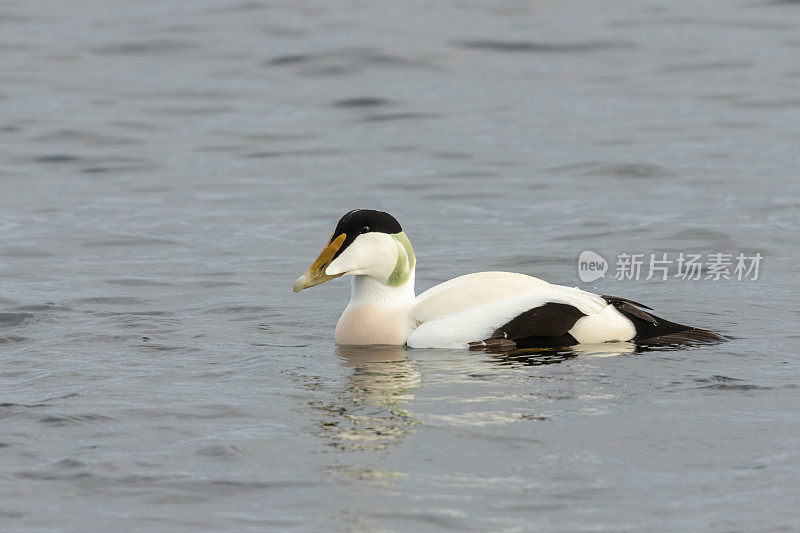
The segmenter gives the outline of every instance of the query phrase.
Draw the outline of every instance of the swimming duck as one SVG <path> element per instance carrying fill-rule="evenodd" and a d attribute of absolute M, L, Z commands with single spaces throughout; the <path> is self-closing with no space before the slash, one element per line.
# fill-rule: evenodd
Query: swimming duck
<path fill-rule="evenodd" d="M 435 286 L 417 296 L 414 289 L 416 259 L 410 242 L 398 221 L 388 213 L 376 210 L 358 209 L 346 213 L 339 221 L 329 241 L 313 264 L 294 284 L 293 291 L 297 292 L 345 275 L 351 276 L 351 299 L 338 321 L 335 331 L 335 343 L 341 345 L 407 345 L 413 348 L 484 348 L 506 350 L 523 348 L 556 347 L 617 341 L 655 341 L 660 343 L 713 341 L 721 338 L 713 332 L 667 321 L 648 312 L 651 308 L 627 299 L 590 293 L 574 287 L 555 285 L 528 275 L 506 272 L 481 272 L 461 276 Z"/>

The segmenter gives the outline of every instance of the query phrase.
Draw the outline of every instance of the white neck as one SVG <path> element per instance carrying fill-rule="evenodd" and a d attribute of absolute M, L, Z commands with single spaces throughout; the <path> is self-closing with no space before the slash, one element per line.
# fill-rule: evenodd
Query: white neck
<path fill-rule="evenodd" d="M 351 290 L 351 300 L 337 323 L 335 338 L 337 344 L 354 345 L 363 345 L 382 344 L 401 345 L 405 343 L 410 333 L 417 325 L 412 316 L 412 310 L 415 303 L 414 284 L 414 274 L 413 269 L 403 285 L 395 286 L 386 285 L 368 276 L 353 276 Z"/>
<path fill-rule="evenodd" d="M 390 286 L 382 283 L 369 276 L 364 276 L 360 275 L 352 276 L 351 287 L 351 297 L 349 307 L 365 304 L 375 304 L 387 307 L 401 307 L 413 304 L 415 299 L 414 287 L 415 283 L 415 273 L 413 269 L 404 283 L 398 286 Z"/>

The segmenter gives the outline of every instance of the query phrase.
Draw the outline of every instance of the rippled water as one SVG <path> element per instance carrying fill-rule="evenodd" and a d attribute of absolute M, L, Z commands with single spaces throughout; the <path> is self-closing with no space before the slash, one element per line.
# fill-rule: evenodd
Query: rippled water
<path fill-rule="evenodd" d="M 4 531 L 313 529 L 366 530 L 651 531 L 655 530 L 784 531 L 800 529 L 797 292 L 800 170 L 800 5 L 795 1 L 735 2 L 439 2 L 4 2 L 0 8 L 0 477 L 0 526 Z M 665 317 L 718 330 L 735 338 L 723 345 L 643 353 L 626 344 L 527 358 L 455 351 L 334 348 L 333 329 L 350 287 L 341 279 L 294 296 L 290 286 L 316 255 L 341 214 L 355 207 L 385 208 L 399 218 L 417 250 L 419 291 L 458 274 L 491 269 L 511 270 L 645 302 Z M 761 253 L 765 258 L 757 281 L 618 281 L 610 277 L 580 285 L 575 260 L 587 248 L 611 258 L 621 252 Z"/>

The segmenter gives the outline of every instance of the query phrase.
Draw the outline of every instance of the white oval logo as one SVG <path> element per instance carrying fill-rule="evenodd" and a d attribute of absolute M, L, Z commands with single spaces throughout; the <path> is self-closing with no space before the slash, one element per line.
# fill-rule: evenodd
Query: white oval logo
<path fill-rule="evenodd" d="M 587 250 L 580 253 L 578 261 L 578 271 L 580 280 L 584 282 L 591 282 L 603 277 L 608 268 L 608 263 L 602 256 L 595 252 Z"/>

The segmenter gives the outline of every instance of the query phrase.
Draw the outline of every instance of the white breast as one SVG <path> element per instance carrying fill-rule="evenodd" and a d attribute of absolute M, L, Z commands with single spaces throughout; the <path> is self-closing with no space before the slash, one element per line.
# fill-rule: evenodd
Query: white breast
<path fill-rule="evenodd" d="M 361 304 L 363 305 L 348 306 L 340 317 L 335 330 L 335 343 L 341 345 L 372 345 L 376 344 L 393 345 L 400 345 L 405 344 L 408 337 L 416 324 L 406 308 L 398 308 L 388 307 L 378 304 Z"/>

